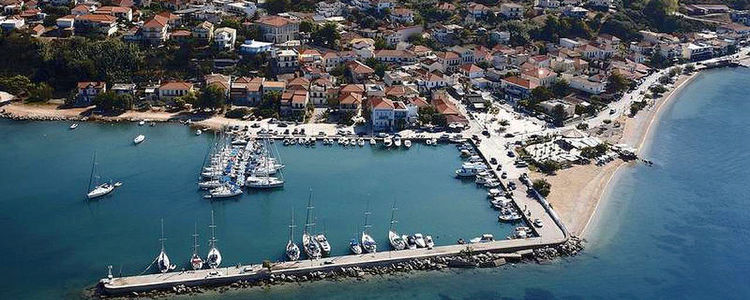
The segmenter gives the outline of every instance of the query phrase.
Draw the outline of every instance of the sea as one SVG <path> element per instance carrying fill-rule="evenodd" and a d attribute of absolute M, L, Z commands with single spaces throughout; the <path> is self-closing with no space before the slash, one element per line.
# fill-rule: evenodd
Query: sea
<path fill-rule="evenodd" d="M 235 200 L 213 201 L 202 199 L 194 181 L 213 138 L 209 133 L 196 137 L 189 128 L 178 125 L 140 127 L 134 124 L 84 123 L 71 132 L 65 122 L 21 122 L 2 120 L 0 124 L 0 205 L 0 226 L 5 234 L 0 245 L 5 258 L 0 276 L 0 299 L 78 299 L 107 272 L 107 265 L 113 265 L 113 275 L 142 273 L 159 251 L 160 220 L 164 220 L 167 251 L 174 262 L 184 265 L 191 252 L 193 232 L 197 226 L 202 254 L 206 251 L 211 210 L 216 216 L 218 243 L 227 265 L 282 259 L 292 210 L 298 227 L 305 223 L 305 207 L 312 189 L 316 231 L 326 232 L 336 254 L 345 254 L 347 241 L 361 229 L 365 210 L 371 210 L 372 233 L 383 248 L 394 202 L 398 231 L 430 233 L 440 245 L 488 232 L 503 237 L 513 226 L 500 224 L 484 198 L 485 191 L 450 175 L 461 162 L 454 146 L 431 147 L 417 144 L 409 150 L 384 150 L 367 146 L 363 148 L 276 146 L 286 167 L 284 190 L 248 193 Z M 177 298 L 228 299 L 278 298 L 283 299 L 667 299 L 749 299 L 750 247 L 750 188 L 750 116 L 750 69 L 735 68 L 703 71 L 676 96 L 652 129 L 651 142 L 642 154 L 655 165 L 634 164 L 618 171 L 586 235 L 586 249 L 581 255 L 540 264 L 513 264 L 491 269 L 449 270 L 285 285 Z M 97 174 L 125 183 L 111 195 L 95 202 L 84 200 L 95 152 Z M 148 137 L 142 145 L 132 146 L 132 138 L 141 133 Z"/>

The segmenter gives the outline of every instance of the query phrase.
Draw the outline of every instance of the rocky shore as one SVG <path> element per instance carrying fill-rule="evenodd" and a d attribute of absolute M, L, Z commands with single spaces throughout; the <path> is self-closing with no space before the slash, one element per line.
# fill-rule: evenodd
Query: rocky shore
<path fill-rule="evenodd" d="M 258 281 L 248 281 L 242 280 L 227 285 L 210 287 L 178 285 L 166 290 L 158 290 L 142 293 L 132 293 L 127 295 L 111 296 L 101 293 L 98 288 L 87 290 L 88 298 L 108 298 L 112 299 L 129 298 L 157 298 L 178 295 L 195 295 L 209 292 L 220 293 L 226 292 L 231 290 L 258 287 L 268 287 L 276 285 L 324 280 L 343 280 L 348 278 L 358 280 L 365 280 L 371 276 L 381 276 L 420 271 L 437 271 L 452 268 L 491 268 L 500 267 L 509 263 L 540 263 L 550 261 L 562 257 L 574 256 L 582 252 L 584 240 L 574 236 L 565 243 L 558 245 L 511 253 L 477 253 L 472 251 L 470 245 L 459 255 L 415 259 L 407 261 L 378 266 L 367 266 L 343 267 L 327 271 L 315 271 L 297 275 L 269 274 Z"/>

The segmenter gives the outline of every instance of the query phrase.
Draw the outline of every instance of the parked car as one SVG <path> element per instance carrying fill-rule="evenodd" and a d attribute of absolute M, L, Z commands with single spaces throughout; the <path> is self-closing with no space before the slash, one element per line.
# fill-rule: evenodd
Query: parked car
<path fill-rule="evenodd" d="M 508 156 L 511 157 L 515 157 L 515 155 L 513 151 L 509 150 L 507 153 Z"/>
<path fill-rule="evenodd" d="M 535 219 L 533 222 L 534 226 L 539 228 L 543 227 L 543 223 L 541 219 Z"/>
<path fill-rule="evenodd" d="M 496 158 L 494 157 L 493 156 L 490 160 L 490 163 L 494 165 L 498 163 Z"/>

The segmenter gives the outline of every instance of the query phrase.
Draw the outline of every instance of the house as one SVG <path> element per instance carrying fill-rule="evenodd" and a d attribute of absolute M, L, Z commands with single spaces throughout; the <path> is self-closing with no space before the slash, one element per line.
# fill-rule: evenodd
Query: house
<path fill-rule="evenodd" d="M 502 3 L 500 7 L 500 14 L 509 19 L 519 19 L 523 17 L 524 11 L 523 6 L 519 4 L 511 3 Z"/>
<path fill-rule="evenodd" d="M 472 16 L 477 19 L 482 18 L 491 13 L 491 12 L 490 8 L 482 4 L 478 3 L 470 2 L 467 6 L 468 13 Z"/>
<path fill-rule="evenodd" d="M 162 84 L 158 87 L 158 91 L 159 99 L 166 102 L 171 101 L 178 97 L 186 95 L 189 93 L 194 92 L 194 87 L 192 83 L 179 81 L 174 81 L 172 82 L 167 82 Z"/>
<path fill-rule="evenodd" d="M 572 18 L 580 19 L 584 18 L 589 11 L 589 10 L 579 6 L 574 6 L 570 5 L 572 6 L 566 6 L 562 11 L 564 16 L 566 16 Z"/>
<path fill-rule="evenodd" d="M 362 38 L 358 39 L 353 39 L 350 43 L 351 47 L 354 52 L 359 58 L 366 59 L 374 56 L 375 46 L 374 48 L 375 40 L 368 38 Z"/>
<path fill-rule="evenodd" d="M 303 89 L 286 89 L 282 94 L 280 101 L 280 113 L 283 115 L 288 115 L 291 113 L 296 113 L 304 111 L 306 107 L 309 100 L 309 95 L 307 90 Z"/>
<path fill-rule="evenodd" d="M 346 63 L 346 67 L 349 71 L 351 75 L 353 82 L 357 83 L 361 83 L 369 79 L 375 75 L 375 71 L 368 66 L 360 62 L 355 60 L 356 61 L 351 61 Z"/>
<path fill-rule="evenodd" d="M 399 64 L 410 63 L 416 61 L 416 58 L 414 54 L 407 50 L 393 50 L 384 49 L 375 51 L 374 56 L 378 61 L 388 63 L 394 63 Z"/>
<path fill-rule="evenodd" d="M 192 34 L 190 31 L 179 29 L 181 30 L 176 30 L 170 33 L 169 35 L 172 40 L 179 42 L 183 42 L 187 41 L 191 38 Z"/>
<path fill-rule="evenodd" d="M 553 100 L 544 101 L 539 104 L 545 112 L 546 114 L 551 115 L 553 114 L 557 106 L 561 106 L 563 110 L 564 114 L 564 118 L 572 117 L 575 113 L 575 105 L 571 105 L 571 104 L 559 99 L 551 99 Z"/>
<path fill-rule="evenodd" d="M 141 35 L 143 40 L 147 42 L 155 45 L 160 44 L 167 40 L 168 34 L 167 35 L 168 25 L 168 19 L 161 16 L 157 15 L 150 20 L 145 23 L 144 24 L 141 29 Z"/>
<path fill-rule="evenodd" d="M 386 71 L 383 78 L 383 82 L 388 86 L 401 85 L 412 81 L 412 78 L 410 74 L 403 71 Z"/>
<path fill-rule="evenodd" d="M 535 0 L 533 4 L 537 7 L 551 9 L 556 9 L 560 7 L 560 0 Z"/>
<path fill-rule="evenodd" d="M 257 7 L 254 2 L 242 1 L 231 3 L 224 5 L 224 10 L 229 13 L 242 17 L 252 18 L 257 11 Z"/>
<path fill-rule="evenodd" d="M 612 6 L 613 4 L 613 0 L 588 0 L 587 2 L 591 7 L 604 8 L 608 8 Z"/>
<path fill-rule="evenodd" d="M 239 52 L 243 54 L 254 55 L 260 53 L 271 52 L 272 50 L 273 43 L 270 43 L 252 40 L 246 40 L 240 47 Z"/>
<path fill-rule="evenodd" d="M 319 1 L 316 5 L 316 15 L 328 18 L 330 17 L 341 16 L 346 6 L 346 5 L 341 2 L 337 0 L 332 1 Z"/>
<path fill-rule="evenodd" d="M 236 41 L 236 29 L 227 27 L 217 28 L 214 32 L 214 45 L 218 48 L 224 50 L 234 50 L 234 45 Z"/>
<path fill-rule="evenodd" d="M 193 37 L 197 40 L 209 41 L 213 39 L 214 27 L 213 23 L 206 21 L 204 21 L 192 29 L 192 33 Z"/>
<path fill-rule="evenodd" d="M 375 131 L 379 131 L 392 130 L 395 125 L 395 106 L 393 101 L 383 98 L 373 98 L 369 100 L 369 106 L 371 117 L 372 129 Z"/>
<path fill-rule="evenodd" d="M 111 15 L 116 17 L 120 20 L 128 21 L 129 22 L 133 20 L 132 10 L 130 7 L 110 6 L 103 6 L 92 12 L 95 14 L 102 14 Z"/>
<path fill-rule="evenodd" d="M 117 18 L 111 15 L 99 14 L 89 14 L 77 16 L 75 22 L 76 26 L 74 27 L 77 32 L 87 32 L 100 33 L 108 36 L 114 34 L 117 30 Z"/>
<path fill-rule="evenodd" d="M 445 52 L 438 52 L 436 55 L 437 61 L 441 66 L 441 71 L 444 73 L 453 72 L 457 70 L 462 61 L 460 56 L 456 53 L 451 51 L 447 51 Z"/>
<path fill-rule="evenodd" d="M 686 46 L 682 47 L 682 58 L 693 61 L 700 60 L 704 60 L 712 57 L 714 52 L 712 51 L 714 50 L 712 45 L 700 43 L 688 43 Z"/>
<path fill-rule="evenodd" d="M 358 93 L 341 93 L 338 99 L 339 110 L 345 112 L 352 112 L 356 113 L 360 108 L 363 98 L 362 94 Z"/>
<path fill-rule="evenodd" d="M 540 68 L 534 67 L 536 68 L 530 68 L 522 71 L 521 78 L 528 80 L 538 86 L 551 87 L 558 75 L 553 71 L 547 68 L 542 67 Z"/>
<path fill-rule="evenodd" d="M 512 76 L 501 79 L 501 86 L 505 92 L 507 100 L 518 100 L 526 98 L 530 95 L 532 90 L 538 86 L 537 84 L 523 78 L 515 76 Z"/>
<path fill-rule="evenodd" d="M 407 8 L 396 8 L 391 11 L 390 17 L 391 21 L 395 22 L 404 23 L 413 23 L 413 19 L 414 15 L 412 10 Z"/>
<path fill-rule="evenodd" d="M 417 85 L 420 92 L 425 92 L 441 88 L 447 86 L 447 83 L 443 77 L 433 72 L 427 72 L 417 79 Z"/>
<path fill-rule="evenodd" d="M 265 79 L 261 77 L 252 78 L 244 77 L 239 77 L 231 83 L 230 94 L 230 99 L 233 105 L 252 106 L 259 104 L 262 100 L 263 92 L 262 90 Z"/>
<path fill-rule="evenodd" d="M 598 74 L 587 77 L 578 76 L 565 78 L 569 82 L 569 87 L 587 93 L 596 95 L 604 93 L 606 90 L 607 81 L 605 76 L 601 74 Z"/>
<path fill-rule="evenodd" d="M 94 82 L 77 82 L 77 91 L 75 105 L 78 106 L 90 106 L 97 96 L 98 95 L 107 91 L 106 86 L 106 82 L 101 82 L 98 81 Z"/>
<path fill-rule="evenodd" d="M 120 95 L 125 94 L 129 94 L 134 96 L 136 91 L 136 84 L 132 83 L 115 83 L 117 84 L 113 84 L 110 90 L 116 94 Z"/>
<path fill-rule="evenodd" d="M 285 91 L 286 87 L 286 83 L 282 81 L 265 81 L 262 86 L 263 92 L 264 95 L 272 93 L 277 93 L 280 95 Z"/>
<path fill-rule="evenodd" d="M 273 52 L 271 56 L 273 65 L 273 70 L 275 74 L 292 73 L 299 67 L 298 54 L 297 50 L 291 49 L 286 50 L 277 50 Z"/>
<path fill-rule="evenodd" d="M 329 99 L 335 96 L 334 92 L 333 94 L 334 87 L 333 83 L 327 78 L 320 78 L 313 81 L 310 86 L 310 99 L 311 103 L 317 107 L 322 107 L 327 105 Z"/>
<path fill-rule="evenodd" d="M 484 77 L 484 70 L 481 68 L 473 64 L 463 64 L 459 69 L 461 73 L 462 74 L 470 79 L 479 78 Z"/>
<path fill-rule="evenodd" d="M 61 30 L 68 29 L 72 29 L 74 28 L 75 20 L 75 16 L 73 15 L 68 15 L 59 18 L 56 20 L 56 24 L 57 28 Z"/>
<path fill-rule="evenodd" d="M 299 21 L 284 17 L 278 16 L 265 16 L 258 19 L 255 23 L 258 26 L 262 40 L 268 42 L 272 42 L 278 44 L 284 43 L 292 40 L 296 40 L 299 33 Z"/>

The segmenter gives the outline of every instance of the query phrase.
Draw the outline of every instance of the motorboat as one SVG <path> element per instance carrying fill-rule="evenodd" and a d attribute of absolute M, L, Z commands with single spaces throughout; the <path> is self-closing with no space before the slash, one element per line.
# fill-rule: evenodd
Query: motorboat
<path fill-rule="evenodd" d="M 471 238 L 470 243 L 483 243 L 490 242 L 494 241 L 494 236 L 491 234 L 484 234 L 480 237 Z"/>
<path fill-rule="evenodd" d="M 414 236 L 415 242 L 418 248 L 424 248 L 427 246 L 423 236 L 421 233 L 415 233 Z"/>
<path fill-rule="evenodd" d="M 497 197 L 490 201 L 490 202 L 493 207 L 497 209 L 503 209 L 507 207 L 511 204 L 511 200 L 506 198 L 498 197 Z"/>
<path fill-rule="evenodd" d="M 481 176 L 476 176 L 475 183 L 481 185 L 483 185 L 488 182 L 488 181 L 487 177 Z"/>
<path fill-rule="evenodd" d="M 411 236 L 409 236 L 405 239 L 407 244 L 407 248 L 411 250 L 416 249 L 417 249 L 417 246 L 415 238 L 412 234 Z"/>
<path fill-rule="evenodd" d="M 358 239 L 352 238 L 350 241 L 350 242 L 349 246 L 352 253 L 357 255 L 362 254 L 362 248 L 357 240 Z"/>
<path fill-rule="evenodd" d="M 503 222 L 512 222 L 520 220 L 522 217 L 521 215 L 515 212 L 511 212 L 507 213 L 502 213 L 498 215 L 498 221 Z"/>
<path fill-rule="evenodd" d="M 212 232 L 212 236 L 209 241 L 210 249 L 207 256 L 207 261 L 210 268 L 215 269 L 221 264 L 222 257 L 218 248 L 216 244 L 217 240 L 215 236 L 215 230 L 216 226 L 214 220 L 214 213 L 212 209 L 211 216 L 211 223 L 209 226 Z"/>
<path fill-rule="evenodd" d="M 322 253 L 320 254 L 325 255 L 329 255 L 331 251 L 331 247 L 327 239 L 324 234 L 319 234 L 315 236 L 315 241 L 317 242 L 320 247 Z"/>
<path fill-rule="evenodd" d="M 473 168 L 466 168 L 462 167 L 462 168 L 455 171 L 456 178 L 457 177 L 472 177 L 476 176 L 478 172 L 477 169 Z"/>
<path fill-rule="evenodd" d="M 393 141 L 395 147 L 400 147 L 402 144 L 402 142 L 400 138 L 398 137 L 396 137 Z"/>
<path fill-rule="evenodd" d="M 74 124 L 70 125 L 69 129 L 72 130 L 76 129 L 78 127 L 78 123 L 72 123 Z"/>
<path fill-rule="evenodd" d="M 369 143 L 370 141 L 370 145 L 376 145 L 377 143 L 375 139 L 376 138 L 370 138 Z"/>
<path fill-rule="evenodd" d="M 472 152 L 470 150 L 464 149 L 462 151 L 461 149 L 460 156 L 463 157 L 468 157 L 472 156 Z"/>
<path fill-rule="evenodd" d="M 197 129 L 195 133 L 196 136 L 200 136 L 202 134 L 202 130 L 201 129 Z"/>
<path fill-rule="evenodd" d="M 365 144 L 364 139 L 360 138 L 359 140 L 358 138 L 358 146 L 363 147 Z"/>
<path fill-rule="evenodd" d="M 246 178 L 245 186 L 250 188 L 263 189 L 267 189 L 274 188 L 283 187 L 284 181 L 278 178 L 266 176 L 264 177 L 251 176 Z"/>
<path fill-rule="evenodd" d="M 498 189 L 493 188 L 488 191 L 488 197 L 490 197 L 492 198 L 500 196 L 502 193 L 502 191 Z"/>
<path fill-rule="evenodd" d="M 438 144 L 438 140 L 436 138 L 432 138 L 431 140 L 431 144 L 434 146 L 437 146 Z"/>
<path fill-rule="evenodd" d="M 145 140 L 145 136 L 141 134 L 134 138 L 133 143 L 136 144 L 136 145 L 141 143 Z"/>
<path fill-rule="evenodd" d="M 520 239 L 524 239 L 528 237 L 531 233 L 531 229 L 527 227 L 521 226 L 520 227 L 516 227 L 515 230 L 513 238 Z"/>
<path fill-rule="evenodd" d="M 434 246 L 434 242 L 431 236 L 430 235 L 426 235 L 424 238 L 424 240 L 428 249 L 432 249 Z"/>
<path fill-rule="evenodd" d="M 366 252 L 371 253 L 375 253 L 377 249 L 377 245 L 373 238 L 366 232 L 362 231 L 361 241 L 362 247 Z"/>
<path fill-rule="evenodd" d="M 483 184 L 484 187 L 491 188 L 495 188 L 500 186 L 500 182 L 496 180 L 489 180 Z"/>
<path fill-rule="evenodd" d="M 385 139 L 384 137 L 384 145 L 387 147 L 391 147 L 393 145 L 393 141 L 390 137 L 386 137 Z"/>
<path fill-rule="evenodd" d="M 145 121 L 143 120 L 142 120 L 137 124 L 140 126 L 141 126 L 145 125 Z"/>
<path fill-rule="evenodd" d="M 202 269 L 204 263 L 203 259 L 199 256 L 198 251 L 198 246 L 199 248 L 198 242 L 197 225 L 196 223 L 195 230 L 195 231 L 193 235 L 194 238 L 193 253 L 190 260 L 191 267 L 195 270 Z"/>
<path fill-rule="evenodd" d="M 426 145 L 432 145 L 432 141 L 430 139 L 426 139 L 425 142 Z"/>
<path fill-rule="evenodd" d="M 404 145 L 407 149 L 411 147 L 412 144 L 410 140 L 406 139 L 408 140 L 404 140 Z"/>

